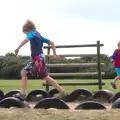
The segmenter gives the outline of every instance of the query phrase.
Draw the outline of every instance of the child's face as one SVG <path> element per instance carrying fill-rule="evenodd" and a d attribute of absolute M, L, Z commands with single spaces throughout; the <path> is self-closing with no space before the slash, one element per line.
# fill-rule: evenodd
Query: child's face
<path fill-rule="evenodd" d="M 27 35 L 29 33 L 27 32 L 23 32 Z"/>

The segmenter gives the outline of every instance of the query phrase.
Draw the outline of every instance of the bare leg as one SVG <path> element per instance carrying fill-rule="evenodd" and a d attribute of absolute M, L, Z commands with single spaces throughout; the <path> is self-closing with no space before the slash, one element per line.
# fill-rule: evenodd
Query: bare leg
<path fill-rule="evenodd" d="M 120 79 L 120 76 L 119 76 L 115 77 L 115 79 L 111 82 L 115 84 L 117 81 L 118 80 Z"/>
<path fill-rule="evenodd" d="M 27 75 L 27 71 L 23 70 L 21 71 L 22 83 L 22 91 L 25 95 L 26 94 L 27 84 L 27 78 L 28 80 Z"/>
<path fill-rule="evenodd" d="M 115 78 L 111 83 L 111 85 L 113 89 L 117 89 L 117 87 L 115 83 L 118 82 L 116 81 L 120 79 L 120 76 L 119 76 L 115 77 Z"/>
<path fill-rule="evenodd" d="M 64 90 L 54 79 L 49 76 L 47 76 L 43 79 L 45 80 L 51 85 L 55 87 L 59 92 L 63 92 Z"/>

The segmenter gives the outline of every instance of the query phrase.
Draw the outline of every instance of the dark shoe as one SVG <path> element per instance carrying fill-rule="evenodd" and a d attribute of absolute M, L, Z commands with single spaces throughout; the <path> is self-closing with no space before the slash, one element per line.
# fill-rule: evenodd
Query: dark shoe
<path fill-rule="evenodd" d="M 116 87 L 115 83 L 111 82 L 111 85 L 113 89 L 117 89 L 117 85 Z"/>
<path fill-rule="evenodd" d="M 15 97 L 23 101 L 26 100 L 27 97 L 26 94 L 20 92 L 20 93 L 15 94 L 14 97 Z"/>
<path fill-rule="evenodd" d="M 68 95 L 64 90 L 63 92 L 59 92 L 59 94 L 55 97 L 58 99 L 62 99 Z"/>

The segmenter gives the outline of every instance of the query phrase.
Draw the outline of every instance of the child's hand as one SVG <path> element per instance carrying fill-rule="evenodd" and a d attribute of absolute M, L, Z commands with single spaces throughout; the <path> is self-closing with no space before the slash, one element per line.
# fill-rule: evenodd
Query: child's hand
<path fill-rule="evenodd" d="M 18 54 L 19 50 L 20 49 L 17 49 L 14 51 L 16 55 Z"/>
<path fill-rule="evenodd" d="M 110 62 L 114 62 L 114 60 L 112 59 L 110 59 Z"/>
<path fill-rule="evenodd" d="M 60 56 L 56 55 L 52 56 L 57 60 L 60 60 Z"/>

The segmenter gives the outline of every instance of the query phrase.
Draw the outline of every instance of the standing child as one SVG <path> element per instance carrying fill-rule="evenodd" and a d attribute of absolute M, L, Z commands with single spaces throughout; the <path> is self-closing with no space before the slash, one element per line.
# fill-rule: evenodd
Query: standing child
<path fill-rule="evenodd" d="M 114 64 L 115 70 L 117 75 L 111 83 L 112 88 L 117 89 L 117 87 L 115 83 L 118 82 L 116 81 L 120 79 L 120 41 L 117 43 L 118 49 L 115 50 L 113 54 L 110 58 L 111 61 L 115 63 Z"/>
<path fill-rule="evenodd" d="M 19 97 L 23 98 L 23 100 L 26 96 L 27 82 L 28 77 L 26 76 L 29 74 L 35 75 L 39 75 L 40 76 L 50 84 L 56 88 L 59 92 L 59 94 L 58 98 L 61 98 L 65 96 L 66 94 L 66 93 L 62 87 L 60 86 L 59 85 L 54 79 L 49 76 L 47 71 L 46 69 L 44 57 L 43 51 L 42 47 L 43 49 L 43 43 L 46 43 L 52 46 L 53 52 L 53 54 L 54 58 L 58 60 L 59 59 L 59 55 L 58 57 L 56 53 L 56 48 L 54 42 L 51 41 L 47 39 L 42 36 L 41 35 L 36 29 L 36 27 L 34 23 L 32 21 L 28 20 L 27 20 L 25 24 L 23 26 L 23 33 L 27 34 L 26 35 L 26 38 L 23 40 L 15 51 L 16 56 L 17 55 L 21 47 L 30 41 L 31 51 L 31 56 L 33 61 L 29 63 L 23 68 L 21 72 L 22 82 L 22 92 L 24 93 L 20 94 L 19 93 Z"/>

